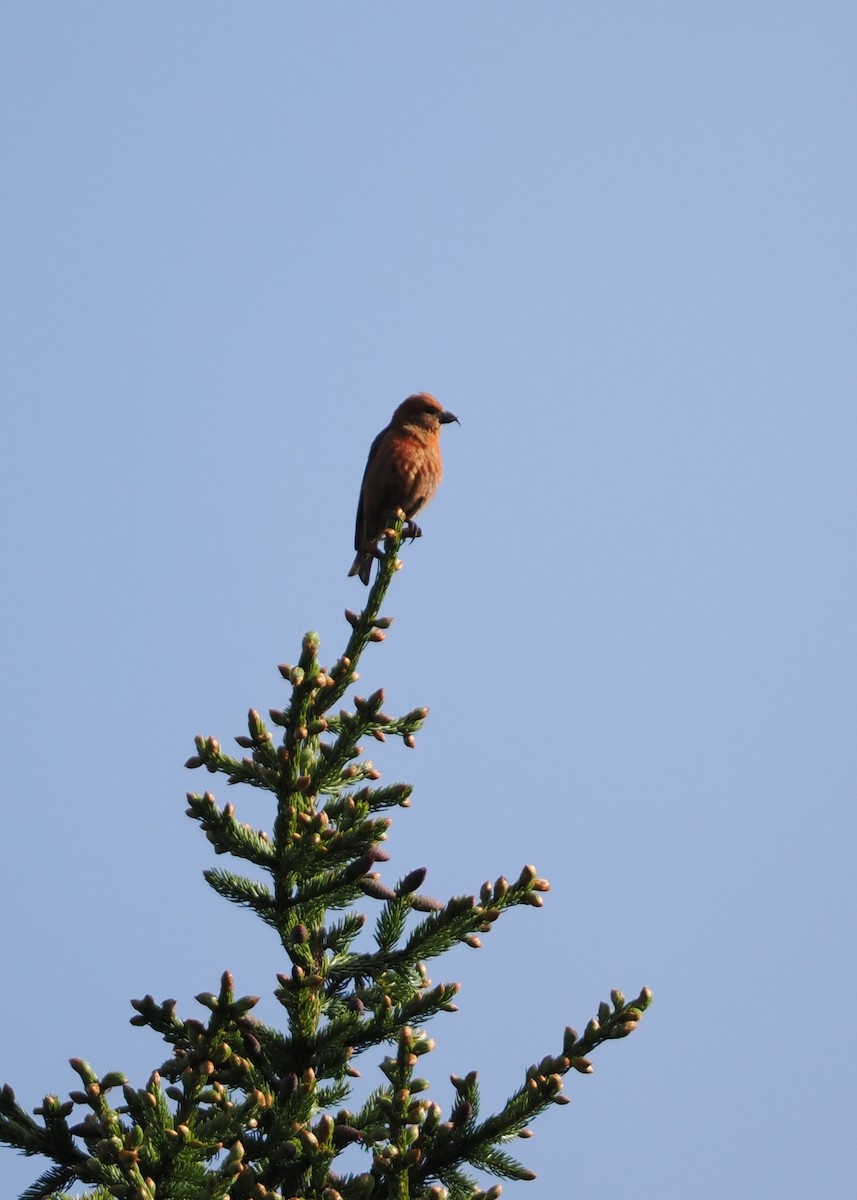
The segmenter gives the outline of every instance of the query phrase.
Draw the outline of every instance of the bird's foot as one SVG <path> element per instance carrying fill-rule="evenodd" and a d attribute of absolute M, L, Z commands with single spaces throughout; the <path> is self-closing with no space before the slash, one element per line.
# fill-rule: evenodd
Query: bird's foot
<path fill-rule="evenodd" d="M 410 520 L 404 523 L 402 530 L 402 537 L 410 539 L 412 541 L 422 536 L 422 529 L 414 522 Z"/>
<path fill-rule="evenodd" d="M 412 541 L 422 536 L 422 530 L 415 522 L 408 520 L 403 522 L 401 536 L 403 540 L 408 539 Z M 389 540 L 395 536 L 395 531 L 392 527 L 384 530 L 383 537 L 385 541 Z"/>

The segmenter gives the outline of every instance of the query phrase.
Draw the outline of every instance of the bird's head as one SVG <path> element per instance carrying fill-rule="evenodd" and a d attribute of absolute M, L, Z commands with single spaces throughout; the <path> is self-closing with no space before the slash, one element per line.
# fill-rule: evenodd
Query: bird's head
<path fill-rule="evenodd" d="M 413 428 L 436 434 L 441 425 L 455 422 L 459 423 L 456 416 L 443 408 L 439 401 L 429 393 L 422 392 L 408 396 L 394 412 L 391 425 L 396 428 Z"/>

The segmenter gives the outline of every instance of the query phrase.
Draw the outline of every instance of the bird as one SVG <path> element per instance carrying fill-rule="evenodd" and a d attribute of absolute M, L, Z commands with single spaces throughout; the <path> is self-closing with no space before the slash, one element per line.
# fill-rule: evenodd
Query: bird
<path fill-rule="evenodd" d="M 377 543 L 399 509 L 408 521 L 407 534 L 412 537 L 421 536 L 421 530 L 410 520 L 433 496 L 442 478 L 442 462 L 439 438 L 440 426 L 454 422 L 461 424 L 455 415 L 444 408 L 434 396 L 424 391 L 408 396 L 395 410 L 388 426 L 377 435 L 371 445 L 361 485 L 356 517 L 355 542 L 356 555 L 348 576 L 356 575 L 368 586 L 373 559 L 378 556 Z"/>

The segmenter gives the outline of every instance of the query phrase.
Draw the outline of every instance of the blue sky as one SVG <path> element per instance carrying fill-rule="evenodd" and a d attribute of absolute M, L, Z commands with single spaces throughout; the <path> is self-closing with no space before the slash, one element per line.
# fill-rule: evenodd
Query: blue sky
<path fill-rule="evenodd" d="M 0 1073 L 29 1105 L 73 1087 L 72 1054 L 142 1082 L 164 1053 L 154 1035 L 128 1027 L 130 996 L 175 996 L 186 1015 L 229 966 L 241 992 L 270 994 L 280 962 L 271 936 L 206 889 L 207 844 L 182 813 L 194 733 L 240 734 L 246 711 L 284 703 L 276 663 L 295 660 L 303 630 L 318 628 L 327 662 L 341 653 L 361 585 L 347 578 L 356 494 L 369 442 L 407 392 L 431 389 L 462 421 L 444 432 L 446 479 L 386 603 L 397 623 L 364 664 L 365 687 L 386 686 L 389 711 L 432 707 L 416 753 L 380 746 L 373 757 L 386 776 L 415 782 L 414 808 L 395 816 L 390 877 L 428 865 L 427 889 L 445 898 L 533 862 L 554 886 L 543 911 L 514 912 L 473 952 L 434 964 L 433 977 L 462 980 L 461 1012 L 431 1026 L 439 1047 L 425 1069 L 445 1104 L 449 1073 L 476 1069 L 499 1106 L 531 1062 L 559 1049 L 565 1023 L 582 1026 L 611 988 L 653 988 L 656 1003 L 635 1037 L 597 1053 L 595 1076 L 567 1081 L 573 1104 L 541 1119 L 523 1153 L 538 1182 L 506 1186 L 506 1195 L 657 1198 L 832 1195 L 853 1174 L 855 737 L 855 130 L 857 10 L 849 3 L 370 4 L 7 4 L 0 10 L 3 308 L 3 788 Z M 39 1165 L 2 1154 L 0 1175 L 10 1196 L 34 1178 Z M 234 795 L 249 821 L 265 823 L 264 800 Z"/>

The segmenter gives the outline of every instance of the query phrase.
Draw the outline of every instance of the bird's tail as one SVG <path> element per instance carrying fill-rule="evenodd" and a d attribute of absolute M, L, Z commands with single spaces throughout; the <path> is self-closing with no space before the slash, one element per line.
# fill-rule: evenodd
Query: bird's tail
<path fill-rule="evenodd" d="M 358 551 L 354 561 L 348 573 L 349 577 L 357 575 L 364 585 L 369 585 L 373 556 L 362 551 Z"/>

